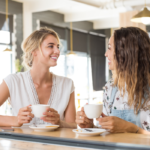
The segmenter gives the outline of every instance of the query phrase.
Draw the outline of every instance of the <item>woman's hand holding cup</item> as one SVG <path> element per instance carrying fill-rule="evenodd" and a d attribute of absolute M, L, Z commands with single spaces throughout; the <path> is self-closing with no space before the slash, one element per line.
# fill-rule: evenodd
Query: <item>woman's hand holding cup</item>
<path fill-rule="evenodd" d="M 57 111 L 52 108 L 48 108 L 47 107 L 46 112 L 43 113 L 44 116 L 40 118 L 43 120 L 43 121 L 57 125 L 61 124 L 60 123 L 60 116 Z"/>
<path fill-rule="evenodd" d="M 30 122 L 34 116 L 31 112 L 32 112 L 31 108 L 29 107 L 32 105 L 29 105 L 29 106 L 21 108 L 18 113 L 16 120 L 13 126 L 19 126 L 19 127 L 23 125 L 25 123 L 30 123 Z"/>
<path fill-rule="evenodd" d="M 81 111 L 78 111 L 76 115 L 76 123 L 80 126 L 78 127 L 85 128 L 92 128 L 93 126 L 93 119 L 86 118 L 88 117 L 85 115 L 84 109 L 82 106 Z"/>

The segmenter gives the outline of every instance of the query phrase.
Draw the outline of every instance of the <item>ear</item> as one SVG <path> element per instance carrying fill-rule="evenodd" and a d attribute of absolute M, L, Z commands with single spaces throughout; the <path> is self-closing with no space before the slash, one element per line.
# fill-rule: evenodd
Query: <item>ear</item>
<path fill-rule="evenodd" d="M 35 56 L 37 56 L 37 51 L 35 49 L 33 52 L 32 50 L 32 55 Z"/>

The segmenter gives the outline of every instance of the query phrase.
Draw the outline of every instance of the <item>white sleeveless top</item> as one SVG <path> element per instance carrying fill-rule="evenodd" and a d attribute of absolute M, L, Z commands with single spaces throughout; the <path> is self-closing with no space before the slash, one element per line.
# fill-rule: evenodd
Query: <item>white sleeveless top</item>
<path fill-rule="evenodd" d="M 18 73 L 16 74 L 12 74 L 6 77 L 4 80 L 8 87 L 10 95 L 9 101 L 12 107 L 12 114 L 16 117 L 18 113 L 20 108 L 25 107 L 31 104 L 32 105 L 39 104 L 39 101 L 37 93 L 29 70 L 25 72 Z M 55 75 L 56 74 L 52 74 L 52 84 L 51 94 L 49 99 L 48 104 L 52 108 L 56 110 L 57 110 L 60 115 L 60 119 L 63 120 L 64 120 L 64 113 L 66 109 L 69 102 L 70 96 L 70 95 L 74 90 L 74 85 L 72 80 L 68 78 Z M 40 124 L 49 124 L 38 118 L 34 118 L 30 123 L 35 122 L 33 123 Z"/>

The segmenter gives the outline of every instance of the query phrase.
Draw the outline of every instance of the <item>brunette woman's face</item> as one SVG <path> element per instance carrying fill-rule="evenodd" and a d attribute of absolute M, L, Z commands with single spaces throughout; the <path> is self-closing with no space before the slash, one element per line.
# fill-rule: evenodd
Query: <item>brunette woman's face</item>
<path fill-rule="evenodd" d="M 105 54 L 105 58 L 106 56 L 108 60 L 109 69 L 111 70 L 115 70 L 115 65 L 114 52 L 114 36 L 111 36 L 109 40 L 108 49 Z"/>
<path fill-rule="evenodd" d="M 57 65 L 57 61 L 59 56 L 60 56 L 59 44 L 57 39 L 52 35 L 48 35 L 43 41 L 41 45 L 41 52 L 39 49 L 37 52 L 37 57 L 38 61 L 48 67 L 52 67 Z M 42 55 L 41 53 L 42 50 Z"/>

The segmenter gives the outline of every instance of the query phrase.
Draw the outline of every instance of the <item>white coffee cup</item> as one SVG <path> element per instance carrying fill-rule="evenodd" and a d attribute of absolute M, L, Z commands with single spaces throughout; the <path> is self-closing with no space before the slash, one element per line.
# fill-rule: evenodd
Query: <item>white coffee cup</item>
<path fill-rule="evenodd" d="M 98 118 L 101 116 L 103 109 L 103 104 L 89 104 L 84 106 L 84 110 L 86 115 L 89 119 Z"/>
<path fill-rule="evenodd" d="M 44 116 L 46 116 L 42 114 L 47 111 L 45 110 L 48 108 L 50 108 L 50 106 L 48 105 L 39 104 L 37 105 L 33 105 L 31 106 L 32 112 L 34 115 L 34 117 L 40 118 Z"/>

